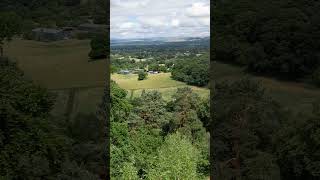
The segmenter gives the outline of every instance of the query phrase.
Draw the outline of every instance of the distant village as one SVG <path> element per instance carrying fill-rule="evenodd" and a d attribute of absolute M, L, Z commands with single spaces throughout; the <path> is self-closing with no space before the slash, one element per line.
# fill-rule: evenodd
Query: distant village
<path fill-rule="evenodd" d="M 47 42 L 63 40 L 75 38 L 79 35 L 86 35 L 86 36 L 99 33 L 107 32 L 108 27 L 107 25 L 99 24 L 87 23 L 83 23 L 85 24 L 80 24 L 79 26 L 73 27 L 52 28 L 41 28 L 41 27 L 33 29 L 31 32 L 31 37 L 29 37 L 29 39 L 38 41 Z"/>

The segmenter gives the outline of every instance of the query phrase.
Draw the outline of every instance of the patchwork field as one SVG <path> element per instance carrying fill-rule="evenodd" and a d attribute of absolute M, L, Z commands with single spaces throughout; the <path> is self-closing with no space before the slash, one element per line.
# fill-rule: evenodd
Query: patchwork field
<path fill-rule="evenodd" d="M 26 76 L 41 85 L 47 88 L 57 95 L 56 103 L 52 112 L 55 115 L 63 115 L 69 112 L 71 117 L 80 112 L 96 112 L 96 104 L 100 103 L 104 88 L 106 69 L 105 61 L 97 61 L 89 62 L 88 54 L 90 50 L 90 42 L 87 40 L 69 40 L 50 43 L 46 43 L 34 41 L 20 40 L 14 40 L 5 45 L 4 51 L 6 56 L 17 62 L 19 67 L 23 70 Z"/>
<path fill-rule="evenodd" d="M 243 69 L 233 65 L 225 64 L 218 62 L 214 62 L 214 76 L 216 81 L 235 80 L 240 78 L 247 77 L 252 78 L 260 82 L 266 89 L 267 93 L 280 103 L 288 107 L 293 110 L 299 110 L 310 111 L 313 103 L 315 99 L 320 99 L 320 89 L 308 84 L 295 82 L 282 81 L 271 78 L 255 76 L 246 74 Z"/>
<path fill-rule="evenodd" d="M 163 96 L 165 100 L 170 100 L 172 96 L 177 90 L 177 88 L 181 87 L 185 87 L 189 85 L 184 84 L 186 83 L 176 81 L 170 78 L 171 74 L 169 73 L 162 73 L 158 74 L 149 74 L 147 79 L 140 81 L 138 81 L 138 76 L 135 74 L 124 75 L 120 74 L 113 74 L 111 75 L 111 79 L 115 81 L 122 88 L 127 90 L 128 92 L 128 96 L 129 98 L 133 97 L 137 97 L 140 96 L 143 90 L 148 91 L 156 90 L 160 92 Z M 208 97 L 209 95 L 209 90 L 205 88 L 201 88 L 193 86 L 189 86 L 190 87 L 197 93 L 202 97 Z"/>

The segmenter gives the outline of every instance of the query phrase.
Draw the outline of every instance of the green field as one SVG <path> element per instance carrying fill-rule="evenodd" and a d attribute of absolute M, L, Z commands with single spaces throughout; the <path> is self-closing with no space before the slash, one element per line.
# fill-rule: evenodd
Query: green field
<path fill-rule="evenodd" d="M 158 74 L 149 74 L 147 79 L 146 80 L 138 81 L 138 76 L 135 74 L 124 75 L 120 74 L 113 74 L 111 77 L 120 87 L 127 90 L 128 92 L 128 96 L 131 97 L 136 97 L 140 96 L 143 90 L 148 91 L 150 91 L 155 90 L 160 92 L 163 96 L 165 100 L 170 100 L 172 96 L 177 90 L 177 88 L 181 87 L 185 87 L 189 85 L 184 84 L 186 83 L 176 81 L 170 78 L 171 74 L 169 73 L 162 73 Z M 208 97 L 209 93 L 209 90 L 205 88 L 201 88 L 193 86 L 189 86 L 190 87 L 197 93 L 202 97 Z"/>
<path fill-rule="evenodd" d="M 246 74 L 243 68 L 231 65 L 218 62 L 214 62 L 213 67 L 214 65 L 214 77 L 217 82 L 227 80 L 234 80 L 245 77 L 249 77 L 254 79 L 260 82 L 266 89 L 267 93 L 280 103 L 294 110 L 299 110 L 310 111 L 312 106 L 313 101 L 316 99 L 320 99 L 320 89 L 308 84 L 295 82 L 282 81 L 271 78 L 264 77 L 260 77 Z"/>
<path fill-rule="evenodd" d="M 96 104 L 100 103 L 103 92 L 106 79 L 106 66 L 105 61 L 97 61 L 89 62 L 88 54 L 90 50 L 90 42 L 87 40 L 69 40 L 50 43 L 39 42 L 35 41 L 21 40 L 16 39 L 6 44 L 4 50 L 6 56 L 17 62 L 19 67 L 23 70 L 26 76 L 46 88 L 53 92 L 57 95 L 56 103 L 52 112 L 55 115 L 62 115 L 69 111 L 71 117 L 80 112 L 96 112 Z M 68 105 L 69 99 L 73 99 L 72 106 Z"/>

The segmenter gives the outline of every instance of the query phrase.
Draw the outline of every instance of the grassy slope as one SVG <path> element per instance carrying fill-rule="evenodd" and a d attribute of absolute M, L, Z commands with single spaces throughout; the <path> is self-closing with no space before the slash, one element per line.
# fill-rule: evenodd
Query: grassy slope
<path fill-rule="evenodd" d="M 125 75 L 117 74 L 113 74 L 111 78 L 119 84 L 119 86 L 129 91 L 128 96 L 131 96 L 131 93 L 133 93 L 132 96 L 135 97 L 139 96 L 143 90 L 149 91 L 154 90 L 161 92 L 165 100 L 170 100 L 171 96 L 175 93 L 178 87 L 182 87 L 189 86 L 184 83 L 182 82 L 176 81 L 170 78 L 170 73 L 162 73 L 158 74 L 154 74 L 150 75 L 149 73 L 147 80 L 138 81 L 138 76 L 135 74 Z M 194 87 L 196 86 L 190 86 L 193 90 L 203 97 L 208 96 L 209 92 L 209 90 L 204 88 Z"/>
<path fill-rule="evenodd" d="M 69 95 L 70 88 L 76 88 L 75 101 L 73 108 L 73 112 L 94 112 L 96 109 L 96 104 L 100 103 L 104 87 L 106 68 L 104 61 L 100 61 L 88 62 L 88 52 L 90 51 L 89 40 L 71 40 L 48 43 L 34 41 L 18 40 L 14 40 L 5 45 L 5 54 L 16 61 L 27 77 L 31 78 L 32 80 L 57 93 L 57 99 L 53 114 L 62 115 L 65 111 Z"/>
<path fill-rule="evenodd" d="M 89 41 L 72 40 L 55 42 L 53 43 L 45 43 L 33 41 L 15 40 L 6 45 L 5 50 L 5 54 L 17 61 L 19 66 L 23 69 L 26 75 L 30 77 L 35 81 L 50 89 L 56 89 L 83 86 L 95 86 L 99 85 L 103 87 L 105 74 L 105 65 L 103 61 L 88 62 L 88 53 L 90 50 Z"/>
<path fill-rule="evenodd" d="M 241 68 L 227 64 L 220 63 L 218 62 L 214 62 L 214 76 L 216 77 L 215 81 L 232 80 L 238 79 L 244 77 L 250 77 L 255 79 L 259 81 L 266 89 L 269 94 L 276 100 L 286 106 L 294 110 L 301 110 L 310 111 L 312 103 L 315 99 L 320 99 L 320 89 L 311 86 L 306 84 L 293 82 L 281 81 L 275 79 L 264 77 L 259 77 L 251 75 L 244 73 L 243 68 Z"/>

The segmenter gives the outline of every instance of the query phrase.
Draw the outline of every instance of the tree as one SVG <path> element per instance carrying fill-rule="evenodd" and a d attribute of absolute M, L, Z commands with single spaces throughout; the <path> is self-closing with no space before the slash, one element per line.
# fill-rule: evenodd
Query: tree
<path fill-rule="evenodd" d="M 296 117 L 293 117 L 284 122 L 283 126 L 275 135 L 274 142 L 274 146 L 276 150 L 276 154 L 281 171 L 282 178 L 285 179 L 319 179 L 320 177 L 320 161 L 319 163 L 320 155 L 320 111 L 319 107 L 320 101 L 317 101 L 314 105 L 313 112 L 310 114 L 304 112 L 300 114 Z"/>
<path fill-rule="evenodd" d="M 158 151 L 157 159 L 152 170 L 149 171 L 148 176 L 149 179 L 199 179 L 197 172 L 197 161 L 199 152 L 192 144 L 189 140 L 178 133 L 168 136 L 163 144 Z"/>
<path fill-rule="evenodd" d="M 59 171 L 58 164 L 64 161 L 67 152 L 62 149 L 67 149 L 68 145 L 68 139 L 62 140 L 58 137 L 54 135 L 55 126 L 48 120 L 49 113 L 53 104 L 53 96 L 49 92 L 42 88 L 37 86 L 28 80 L 23 76 L 23 72 L 19 70 L 15 64 L 11 62 L 6 58 L 0 58 L 0 97 L 1 101 L 0 106 L 0 115 L 1 119 L 0 128 L 0 176 L 7 176 L 11 179 L 37 179 L 51 175 L 53 176 Z"/>
<path fill-rule="evenodd" d="M 148 75 L 146 72 L 142 71 L 141 70 L 138 74 L 138 79 L 139 81 L 142 80 L 146 79 Z"/>
<path fill-rule="evenodd" d="M 122 179 L 127 180 L 137 180 L 139 179 L 137 174 L 138 174 L 137 170 L 136 169 L 133 164 L 134 163 L 125 163 L 122 169 Z"/>
<path fill-rule="evenodd" d="M 180 59 L 176 61 L 172 70 L 172 75 L 171 77 L 176 80 L 185 82 L 190 85 L 201 86 L 205 86 L 208 84 L 209 80 L 209 64 L 210 60 L 208 56 L 204 55 L 200 57 L 190 57 L 187 59 Z"/>
<path fill-rule="evenodd" d="M 212 154 L 214 162 L 215 171 L 214 176 L 219 179 L 226 178 L 226 177 L 240 179 L 240 178 L 251 179 L 261 179 L 257 177 L 263 177 L 262 179 L 280 179 L 279 167 L 277 164 L 276 157 L 273 153 L 272 149 L 273 143 L 272 144 L 273 135 L 278 131 L 283 120 L 283 113 L 279 105 L 267 96 L 263 87 L 258 83 L 249 79 L 243 79 L 230 83 L 225 82 L 217 84 L 213 99 L 215 116 L 211 128 L 211 132 L 212 142 L 211 147 L 214 153 Z"/>
<path fill-rule="evenodd" d="M 3 48 L 4 42 L 5 40 L 9 41 L 16 35 L 20 33 L 21 29 L 21 20 L 19 16 L 16 13 L 12 12 L 1 12 L 0 15 L 0 57 L 3 57 L 4 51 L 3 53 Z"/>
<path fill-rule="evenodd" d="M 94 23 L 99 24 L 108 24 L 109 19 L 108 14 L 108 12 L 110 8 L 109 9 L 107 2 L 108 4 L 108 1 L 102 0 L 96 0 L 95 3 L 96 3 L 95 6 L 93 17 Z"/>
<path fill-rule="evenodd" d="M 320 66 L 319 56 L 316 54 L 320 43 L 318 39 L 319 25 L 319 14 L 317 9 L 320 5 L 319 1 L 311 1 L 305 4 L 301 1 L 283 0 L 258 1 L 250 0 L 241 0 L 236 2 L 229 0 L 219 0 L 214 5 L 214 11 L 212 25 L 214 33 L 212 46 L 216 60 L 240 65 L 246 67 L 248 71 L 259 74 L 294 80 L 311 75 L 316 68 Z M 285 5 L 290 4 L 290 6 Z"/>
<path fill-rule="evenodd" d="M 109 52 L 108 35 L 106 34 L 97 34 L 91 41 L 91 50 L 89 54 L 89 57 L 92 59 L 102 59 L 106 58 Z"/>

